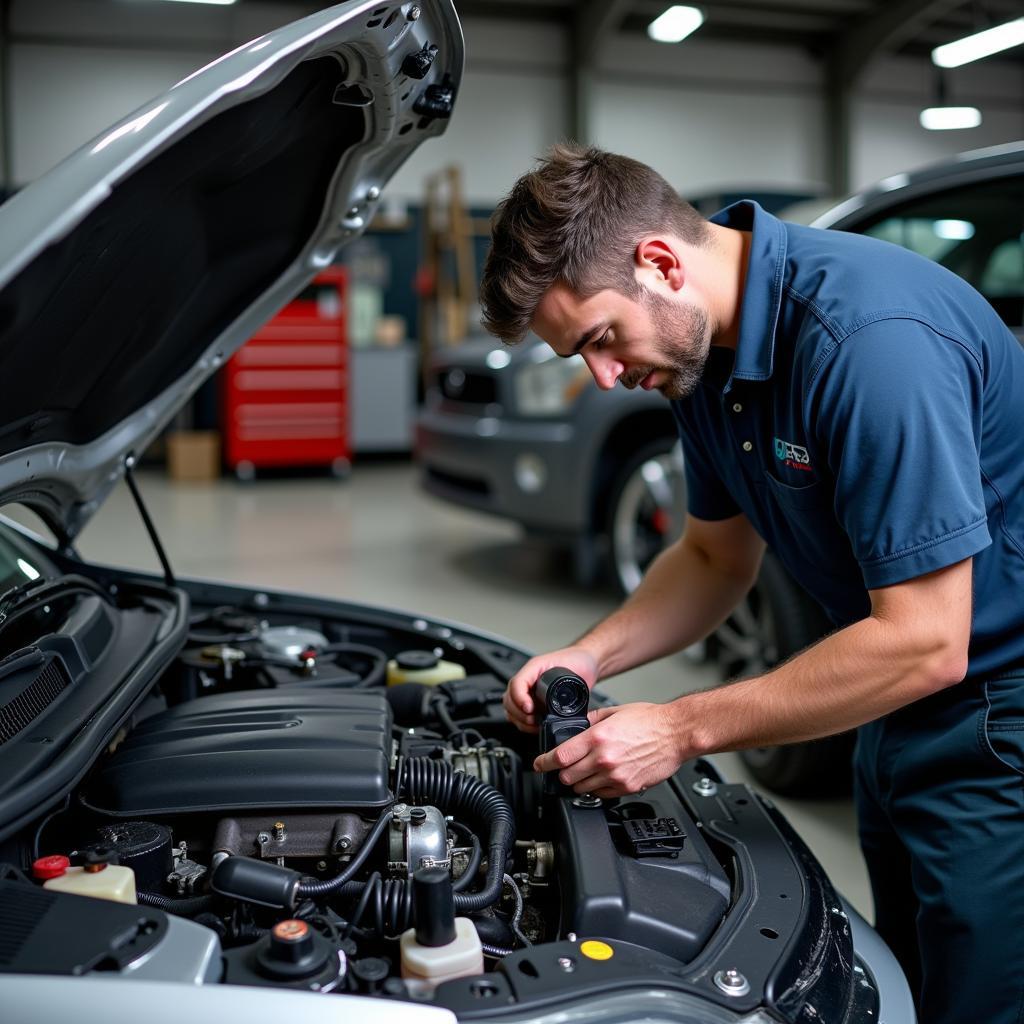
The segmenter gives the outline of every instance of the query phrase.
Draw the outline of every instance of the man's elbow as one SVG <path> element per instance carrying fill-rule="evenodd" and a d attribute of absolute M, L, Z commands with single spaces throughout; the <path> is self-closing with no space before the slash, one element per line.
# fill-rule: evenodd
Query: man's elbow
<path fill-rule="evenodd" d="M 968 672 L 968 643 L 967 639 L 951 638 L 948 635 L 937 640 L 924 663 L 924 686 L 927 693 L 933 693 L 961 682 Z"/>

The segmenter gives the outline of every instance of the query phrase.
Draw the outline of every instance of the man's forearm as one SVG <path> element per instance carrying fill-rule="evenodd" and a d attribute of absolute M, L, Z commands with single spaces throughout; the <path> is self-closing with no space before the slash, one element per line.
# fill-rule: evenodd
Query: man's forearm
<path fill-rule="evenodd" d="M 608 797 L 637 792 L 667 778 L 687 759 L 719 751 L 802 741 L 842 731 L 879 717 L 963 679 L 968 667 L 971 626 L 972 562 L 970 558 L 932 573 L 870 592 L 871 615 L 839 631 L 764 676 L 681 697 L 667 704 L 636 703 L 597 709 L 591 713 L 591 727 L 535 759 L 536 771 L 560 770 L 559 779 L 579 792 Z"/>
<path fill-rule="evenodd" d="M 601 678 L 606 678 L 682 649 L 706 637 L 729 615 L 750 588 L 751 579 L 737 577 L 713 565 L 699 547 L 684 538 L 661 553 L 648 570 L 638 588 L 619 609 L 580 638 L 578 644 L 593 653 L 597 660 Z"/>
<path fill-rule="evenodd" d="M 755 678 L 679 698 L 666 706 L 680 740 L 683 758 L 722 751 L 803 741 L 844 731 L 874 719 L 961 679 L 966 669 L 955 648 L 935 632 L 910 641 L 898 625 L 871 616 L 838 631 L 771 672 Z"/>

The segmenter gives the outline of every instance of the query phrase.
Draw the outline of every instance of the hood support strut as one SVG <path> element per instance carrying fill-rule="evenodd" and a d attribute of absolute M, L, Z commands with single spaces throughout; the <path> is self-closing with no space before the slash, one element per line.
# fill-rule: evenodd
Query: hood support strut
<path fill-rule="evenodd" d="M 126 457 L 124 463 L 124 475 L 126 483 L 134 500 L 163 570 L 165 583 L 172 588 L 176 585 L 175 578 L 166 554 L 144 502 L 133 473 L 136 462 L 135 453 L 129 453 Z"/>

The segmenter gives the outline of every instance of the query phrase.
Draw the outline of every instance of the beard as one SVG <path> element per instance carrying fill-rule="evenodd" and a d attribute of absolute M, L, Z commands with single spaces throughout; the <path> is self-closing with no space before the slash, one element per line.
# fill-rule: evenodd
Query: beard
<path fill-rule="evenodd" d="M 669 401 L 685 398 L 695 390 L 702 376 L 708 357 L 710 346 L 709 318 L 704 310 L 689 303 L 676 303 L 644 288 L 642 300 L 649 314 L 655 337 L 654 348 L 660 359 L 658 364 L 631 370 L 621 375 L 620 380 L 626 388 L 634 388 L 652 372 L 659 371 L 666 378 L 657 388 Z"/>

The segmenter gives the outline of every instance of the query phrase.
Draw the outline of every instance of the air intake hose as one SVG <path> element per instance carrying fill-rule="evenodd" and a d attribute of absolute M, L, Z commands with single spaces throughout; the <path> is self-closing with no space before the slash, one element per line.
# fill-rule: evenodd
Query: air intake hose
<path fill-rule="evenodd" d="M 488 869 L 483 887 L 477 892 L 454 892 L 455 911 L 470 914 L 492 905 L 500 899 L 506 862 L 514 844 L 515 828 L 513 812 L 504 797 L 493 787 L 454 769 L 447 763 L 426 758 L 406 759 L 400 764 L 396 789 L 399 799 L 416 804 L 431 805 L 488 835 Z M 368 883 L 352 881 L 352 877 L 365 860 L 390 818 L 389 809 L 381 817 L 364 841 L 358 855 L 342 874 L 331 880 L 302 882 L 298 888 L 298 896 L 317 898 L 339 891 L 346 897 L 361 895 Z M 383 915 L 390 931 L 397 932 L 411 925 L 412 884 L 412 879 L 387 883 L 387 901 L 391 910 Z M 398 884 L 408 890 L 399 897 Z"/>
<path fill-rule="evenodd" d="M 476 893 L 455 892 L 455 910 L 465 913 L 479 911 L 496 903 L 501 894 L 506 861 L 514 844 L 515 824 L 512 810 L 505 798 L 493 787 L 454 769 L 447 763 L 426 758 L 412 758 L 404 761 L 399 770 L 398 788 L 401 798 L 415 804 L 430 804 L 488 835 L 488 867 L 484 887 Z"/>

